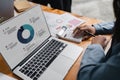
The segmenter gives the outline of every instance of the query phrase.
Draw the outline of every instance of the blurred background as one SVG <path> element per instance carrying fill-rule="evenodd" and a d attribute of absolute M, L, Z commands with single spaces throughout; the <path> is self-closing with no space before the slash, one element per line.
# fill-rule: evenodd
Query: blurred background
<path fill-rule="evenodd" d="M 114 19 L 113 8 L 112 4 L 113 0 L 72 0 L 72 13 L 74 13 L 85 16 L 94 18 L 109 22 L 109 21 L 113 21 Z"/>

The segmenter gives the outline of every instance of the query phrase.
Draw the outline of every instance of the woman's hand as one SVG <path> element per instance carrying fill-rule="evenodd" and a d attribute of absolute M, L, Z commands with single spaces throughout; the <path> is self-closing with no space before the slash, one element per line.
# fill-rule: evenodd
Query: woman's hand
<path fill-rule="evenodd" d="M 90 25 L 83 25 L 78 27 L 73 31 L 74 37 L 78 38 L 77 37 L 83 36 L 83 40 L 87 39 L 91 37 L 92 36 L 87 33 L 86 32 L 86 31 L 92 34 L 95 34 L 96 31 L 95 28 Z"/>
<path fill-rule="evenodd" d="M 105 48 L 108 42 L 106 38 L 103 36 L 99 35 L 99 36 L 94 37 L 92 40 L 91 44 L 99 44 L 104 48 Z"/>

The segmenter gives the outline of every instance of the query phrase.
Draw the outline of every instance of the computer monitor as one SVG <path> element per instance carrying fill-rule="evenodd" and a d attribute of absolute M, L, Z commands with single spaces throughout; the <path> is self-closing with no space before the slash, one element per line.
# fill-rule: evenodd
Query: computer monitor
<path fill-rule="evenodd" d="M 0 23 L 14 16 L 14 0 L 0 0 Z"/>

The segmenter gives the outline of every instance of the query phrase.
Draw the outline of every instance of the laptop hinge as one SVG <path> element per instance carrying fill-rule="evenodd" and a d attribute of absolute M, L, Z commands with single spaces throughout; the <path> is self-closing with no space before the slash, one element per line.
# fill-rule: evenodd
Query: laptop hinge
<path fill-rule="evenodd" d="M 50 40 L 48 39 L 52 36 L 50 36 L 41 44 L 33 51 L 23 60 L 11 70 L 13 71 L 16 67 L 20 66 L 26 62 L 30 57 L 34 55 L 34 53 L 35 53 L 44 45 Z"/>

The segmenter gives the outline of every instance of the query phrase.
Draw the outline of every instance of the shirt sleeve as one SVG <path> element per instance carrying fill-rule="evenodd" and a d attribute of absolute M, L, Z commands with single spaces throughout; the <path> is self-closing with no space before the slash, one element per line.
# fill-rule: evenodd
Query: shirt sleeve
<path fill-rule="evenodd" d="M 96 34 L 112 34 L 114 25 L 114 21 L 112 22 L 104 22 L 92 25 L 94 26 L 92 27 L 95 27 L 96 31 Z"/>
<path fill-rule="evenodd" d="M 81 68 L 82 68 L 87 65 L 94 65 L 102 60 L 105 56 L 104 50 L 103 49 L 101 45 L 97 44 L 92 44 L 88 46 L 83 56 L 81 63 Z"/>
<path fill-rule="evenodd" d="M 77 80 L 119 80 L 120 78 L 119 73 L 120 75 L 120 64 L 119 66 L 120 62 L 120 45 L 114 48 L 112 54 L 114 54 L 114 56 L 111 56 L 107 61 L 103 61 L 103 58 L 105 58 L 105 56 L 104 52 L 102 48 L 99 44 L 91 44 L 93 45 L 89 45 L 85 52 L 83 56 L 83 58 L 81 62 L 81 66 L 79 71 L 78 74 Z"/>

